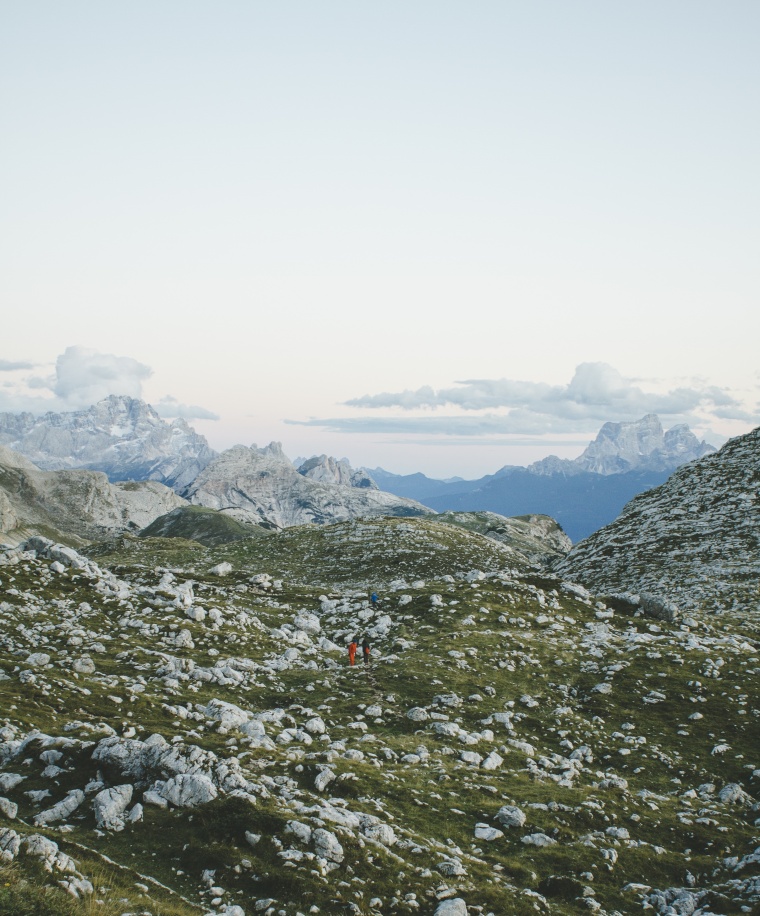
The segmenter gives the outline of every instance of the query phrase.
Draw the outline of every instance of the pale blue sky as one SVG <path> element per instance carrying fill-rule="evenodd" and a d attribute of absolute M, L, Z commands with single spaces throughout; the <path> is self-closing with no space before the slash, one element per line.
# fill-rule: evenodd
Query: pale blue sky
<path fill-rule="evenodd" d="M 468 475 L 554 453 L 575 454 L 604 420 L 632 419 L 625 410 L 680 403 L 664 424 L 684 420 L 719 439 L 760 423 L 758 404 L 760 149 L 760 4 L 682 0 L 650 2 L 311 2 L 40 2 L 0 3 L 0 290 L 4 313 L 0 350 L 0 409 L 76 406 L 107 389 L 136 391 L 155 404 L 195 406 L 221 418 L 196 422 L 215 447 L 279 439 L 290 455 L 325 452 L 393 470 Z M 410 391 L 445 392 L 472 380 L 496 386 L 503 396 L 494 407 L 439 397 L 410 408 Z M 563 408 L 541 414 L 536 400 L 508 400 L 517 383 L 554 389 Z M 572 399 L 577 368 L 599 365 L 591 404 Z"/>

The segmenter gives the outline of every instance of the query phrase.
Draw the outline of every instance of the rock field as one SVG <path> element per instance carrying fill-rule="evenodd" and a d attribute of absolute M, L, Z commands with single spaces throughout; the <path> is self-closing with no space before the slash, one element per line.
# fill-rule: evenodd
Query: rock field
<path fill-rule="evenodd" d="M 212 547 L 180 539 L 125 538 L 78 552 L 41 537 L 0 553 L 0 913 L 206 914 L 284 916 L 315 914 L 414 914 L 444 916 L 644 912 L 677 916 L 757 912 L 760 907 L 760 622 L 756 605 L 679 609 L 670 621 L 650 617 L 636 603 L 608 605 L 581 587 L 531 564 L 534 557 L 457 524 L 421 518 L 382 518 L 300 528 Z M 349 666 L 345 645 L 355 636 L 371 643 L 371 665 Z"/>

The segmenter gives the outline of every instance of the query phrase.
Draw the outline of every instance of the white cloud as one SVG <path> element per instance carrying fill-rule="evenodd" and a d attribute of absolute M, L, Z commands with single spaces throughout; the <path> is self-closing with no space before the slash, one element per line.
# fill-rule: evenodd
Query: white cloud
<path fill-rule="evenodd" d="M 548 432 L 577 432 L 578 426 L 576 421 L 559 419 L 550 420 L 544 416 L 518 411 L 507 415 L 491 414 L 481 414 L 477 416 L 446 415 L 417 417 L 362 417 L 315 419 L 305 421 L 285 420 L 286 424 L 319 427 L 335 432 L 391 434 L 420 434 L 434 436 L 478 437 L 524 435 L 542 435 Z"/>
<path fill-rule="evenodd" d="M 66 412 L 87 407 L 111 395 L 121 395 L 142 399 L 144 381 L 152 375 L 152 369 L 134 358 L 105 353 L 79 346 L 70 346 L 57 358 L 52 373 L 29 375 L 6 384 L 0 392 L 0 410 L 12 412 L 26 411 L 36 414 L 47 412 Z M 167 396 L 159 401 L 155 411 L 164 418 L 205 419 L 219 420 L 218 415 L 202 407 L 183 404 L 173 397 Z M 0 369 L 35 368 L 31 363 L 0 361 Z"/>
<path fill-rule="evenodd" d="M 8 371 L 27 370 L 34 367 L 34 363 L 23 361 L 16 361 L 0 359 L 0 371 Z"/>
<path fill-rule="evenodd" d="M 657 413 L 663 417 L 682 415 L 701 406 L 722 407 L 727 413 L 734 407 L 739 414 L 744 408 L 727 390 L 711 386 L 678 387 L 664 393 L 645 391 L 631 380 L 625 378 L 613 367 L 604 363 L 583 363 L 578 366 L 568 385 L 552 386 L 545 383 L 504 379 L 468 379 L 456 383 L 458 387 L 435 390 L 428 385 L 416 390 L 365 396 L 347 401 L 347 406 L 369 409 L 397 407 L 403 410 L 428 409 L 451 406 L 467 411 L 490 409 L 525 409 L 550 417 L 572 419 L 609 419 L 612 414 L 619 420 L 634 419 L 648 413 Z"/>

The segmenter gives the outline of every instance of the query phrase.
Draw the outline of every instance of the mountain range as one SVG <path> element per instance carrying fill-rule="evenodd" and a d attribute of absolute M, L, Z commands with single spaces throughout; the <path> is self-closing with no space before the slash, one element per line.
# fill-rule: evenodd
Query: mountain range
<path fill-rule="evenodd" d="M 150 406 L 135 398 L 112 396 L 85 410 L 34 417 L 30 414 L 0 414 L 0 443 L 26 456 L 42 470 L 83 469 L 102 471 L 113 482 L 150 479 L 163 483 L 194 504 L 218 509 L 247 524 L 283 526 L 311 522 L 324 524 L 359 515 L 418 515 L 426 512 L 467 511 L 493 512 L 502 516 L 547 515 L 557 520 L 575 543 L 613 520 L 631 497 L 665 481 L 674 468 L 715 450 L 705 442 L 700 442 L 683 424 L 664 431 L 658 418 L 651 414 L 634 423 L 606 423 L 580 457 L 570 460 L 550 456 L 526 467 L 507 466 L 478 480 L 434 480 L 421 474 L 397 475 L 381 469 L 353 469 L 348 462 L 323 455 L 299 460 L 295 469 L 276 442 L 263 449 L 236 446 L 219 455 L 183 419 L 167 423 Z"/>
<path fill-rule="evenodd" d="M 154 506 L 151 510 L 145 500 L 138 527 L 143 528 L 165 513 L 192 504 L 217 510 L 244 524 L 270 528 L 309 523 L 325 524 L 360 515 L 425 515 L 432 511 L 414 501 L 380 491 L 369 475 L 325 455 L 309 459 L 296 469 L 276 442 L 265 448 L 236 446 L 218 455 L 183 419 L 167 423 L 148 404 L 133 398 L 112 396 L 85 410 L 34 417 L 30 414 L 0 414 L 0 444 L 7 446 L 4 455 L 15 454 L 33 462 L 37 481 L 53 479 L 38 476 L 44 472 L 69 471 L 68 488 L 59 486 L 54 516 L 64 525 L 48 520 L 59 532 L 75 536 L 135 529 L 134 518 L 128 525 L 125 513 L 116 512 L 114 506 L 124 501 L 123 492 L 148 494 L 146 486 L 129 488 L 126 482 L 156 481 Z M 187 530 L 188 521 L 197 534 L 200 523 L 212 524 L 208 518 L 175 511 L 161 531 Z M 215 523 L 215 538 L 226 532 L 230 536 L 243 530 Z M 88 491 L 87 498 L 73 499 L 73 484 Z M 176 491 L 177 498 L 167 500 L 160 483 Z M 81 476 L 87 472 L 101 472 L 98 478 Z M 7 534 L 10 516 L 7 509 L 5 528 Z"/>
<path fill-rule="evenodd" d="M 436 511 L 492 511 L 505 516 L 539 513 L 555 518 L 575 543 L 615 519 L 623 506 L 636 494 L 663 483 L 676 467 L 715 451 L 714 447 L 698 439 L 685 425 L 677 425 L 666 432 L 655 415 L 649 414 L 634 423 L 605 423 L 596 438 L 578 458 L 571 460 L 550 456 L 526 467 L 506 466 L 495 473 L 476 480 L 436 481 L 419 474 L 396 475 L 379 468 L 368 471 L 382 488 L 401 496 L 417 499 Z"/>

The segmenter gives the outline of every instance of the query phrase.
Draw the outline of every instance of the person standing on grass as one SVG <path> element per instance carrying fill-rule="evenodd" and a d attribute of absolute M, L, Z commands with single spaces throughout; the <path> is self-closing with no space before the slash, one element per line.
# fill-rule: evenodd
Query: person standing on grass
<path fill-rule="evenodd" d="M 370 662 L 370 645 L 367 636 L 364 636 L 362 643 L 362 649 L 364 662 L 365 666 L 369 666 Z"/>
<path fill-rule="evenodd" d="M 355 658 L 358 646 L 358 642 L 356 637 L 352 637 L 352 639 L 348 646 L 349 665 L 354 667 L 355 663 Z"/>

